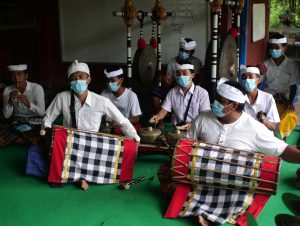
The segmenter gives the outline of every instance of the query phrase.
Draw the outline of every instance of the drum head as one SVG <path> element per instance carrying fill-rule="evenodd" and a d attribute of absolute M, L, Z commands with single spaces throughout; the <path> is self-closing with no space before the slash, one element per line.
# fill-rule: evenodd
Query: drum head
<path fill-rule="evenodd" d="M 135 54 L 134 56 L 133 63 L 133 76 L 142 82 L 146 84 L 147 84 L 151 83 L 156 72 L 157 59 L 156 55 L 156 51 L 151 45 L 147 45 L 144 49 L 138 49 Z"/>

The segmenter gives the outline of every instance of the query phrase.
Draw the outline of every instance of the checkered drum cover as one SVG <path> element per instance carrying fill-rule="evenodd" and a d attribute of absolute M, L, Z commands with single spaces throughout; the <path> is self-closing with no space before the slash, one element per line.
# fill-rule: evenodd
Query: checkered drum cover
<path fill-rule="evenodd" d="M 107 184 L 127 181 L 132 179 L 134 161 L 136 156 L 137 144 L 133 139 L 119 136 L 111 136 L 106 134 L 94 133 L 56 126 L 54 128 L 52 142 L 52 154 L 48 181 L 54 183 L 63 183 L 79 181 L 81 179 L 100 184 Z"/>
<path fill-rule="evenodd" d="M 174 179 L 179 182 L 167 211 L 164 217 L 171 218 L 202 215 L 210 221 L 222 224 L 226 222 L 234 224 L 246 225 L 245 216 L 249 213 L 257 216 L 267 202 L 269 195 L 252 193 L 251 189 L 242 191 L 241 187 L 250 185 L 262 187 L 271 191 L 277 188 L 277 186 L 264 181 L 274 181 L 278 180 L 278 174 L 280 166 L 280 159 L 275 157 L 265 156 L 255 153 L 249 153 L 249 156 L 233 155 L 238 150 L 202 143 L 189 139 L 181 139 L 178 143 L 173 156 L 172 170 Z M 256 179 L 262 179 L 259 183 Z M 244 165 L 249 167 L 241 167 Z M 261 169 L 268 169 L 267 171 Z M 232 190 L 227 188 L 234 188 Z"/>

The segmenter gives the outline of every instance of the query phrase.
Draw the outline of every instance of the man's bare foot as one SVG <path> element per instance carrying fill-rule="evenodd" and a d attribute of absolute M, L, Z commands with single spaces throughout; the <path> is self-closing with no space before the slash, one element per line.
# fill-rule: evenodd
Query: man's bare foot
<path fill-rule="evenodd" d="M 199 214 L 198 218 L 200 225 L 205 226 L 209 226 L 209 221 L 205 219 L 205 218 L 200 215 Z"/>
<path fill-rule="evenodd" d="M 80 182 L 81 182 L 81 185 L 80 186 L 82 190 L 87 190 L 89 186 L 87 182 L 87 181 L 82 179 Z"/>

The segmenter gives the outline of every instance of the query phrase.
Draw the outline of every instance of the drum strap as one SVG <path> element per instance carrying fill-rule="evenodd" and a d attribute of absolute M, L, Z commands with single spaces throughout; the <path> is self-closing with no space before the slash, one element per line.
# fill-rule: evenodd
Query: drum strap
<path fill-rule="evenodd" d="M 188 102 L 187 108 L 186 108 L 183 120 L 180 124 L 182 125 L 186 124 L 186 121 L 187 117 L 191 102 L 193 95 L 192 93 L 191 95 Z"/>
<path fill-rule="evenodd" d="M 72 125 L 73 128 L 77 128 L 76 122 L 75 107 L 75 95 L 73 91 L 71 93 L 71 99 L 70 110 Z"/>

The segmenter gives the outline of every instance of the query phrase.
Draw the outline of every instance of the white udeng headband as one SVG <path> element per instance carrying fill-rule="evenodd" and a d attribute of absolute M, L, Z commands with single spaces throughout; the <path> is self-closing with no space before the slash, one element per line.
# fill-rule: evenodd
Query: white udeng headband
<path fill-rule="evenodd" d="M 243 72 L 246 73 L 251 73 L 254 74 L 252 73 L 260 75 L 260 70 L 256 67 L 247 67 L 245 71 Z"/>
<path fill-rule="evenodd" d="M 287 39 L 285 36 L 284 38 L 276 39 L 269 39 L 268 43 L 269 42 L 271 44 L 282 44 L 287 43 Z"/>
<path fill-rule="evenodd" d="M 217 88 L 217 93 L 221 96 L 229 100 L 240 103 L 245 103 L 245 97 L 243 93 L 238 89 L 234 87 L 227 84 L 221 83 Z"/>
<path fill-rule="evenodd" d="M 179 65 L 181 64 L 176 64 L 176 71 L 179 70 L 184 70 L 189 69 L 194 70 L 194 65 L 190 64 L 185 64 Z"/>
<path fill-rule="evenodd" d="M 9 71 L 22 71 L 27 70 L 27 64 L 21 64 L 19 65 L 9 65 L 8 68 Z"/>
<path fill-rule="evenodd" d="M 104 70 L 104 74 L 105 74 L 107 78 L 115 77 L 120 75 L 123 74 L 123 69 L 121 68 L 115 71 L 109 72 L 108 73 L 106 69 Z"/>
<path fill-rule="evenodd" d="M 72 74 L 79 71 L 84 72 L 88 74 L 90 77 L 90 71 L 88 65 L 85 63 L 81 63 L 77 61 L 79 60 L 76 60 L 69 66 L 68 71 L 67 73 L 68 77 L 69 78 L 71 74 Z"/>
<path fill-rule="evenodd" d="M 192 50 L 196 48 L 196 41 L 185 42 L 187 41 L 183 38 L 180 39 L 180 45 L 179 43 L 180 48 L 184 49 L 185 50 Z"/>

